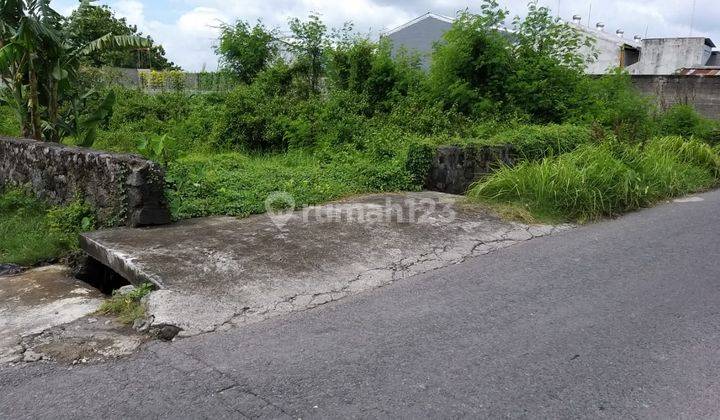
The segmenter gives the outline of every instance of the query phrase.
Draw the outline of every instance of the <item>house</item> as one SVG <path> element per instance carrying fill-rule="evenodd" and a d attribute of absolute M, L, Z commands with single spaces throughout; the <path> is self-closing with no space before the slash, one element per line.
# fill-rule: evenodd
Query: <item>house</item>
<path fill-rule="evenodd" d="M 576 15 L 570 25 L 595 40 L 594 49 L 584 48 L 580 52 L 589 56 L 595 52 L 598 57 L 587 64 L 586 74 L 597 75 L 604 74 L 615 68 L 622 68 L 634 75 L 667 75 L 674 74 L 684 69 L 690 69 L 720 66 L 720 52 L 713 51 L 714 43 L 708 38 L 700 37 L 678 38 L 661 38 L 643 39 L 639 36 L 635 36 L 631 39 L 625 37 L 624 31 L 619 29 L 613 33 L 605 32 L 605 25 L 600 22 L 593 28 L 581 24 L 581 18 Z M 428 13 L 387 32 L 382 35 L 392 42 L 394 55 L 403 50 L 419 54 L 423 68 L 429 69 L 434 46 L 452 26 L 454 18 L 432 13 Z"/>
<path fill-rule="evenodd" d="M 584 47 L 580 50 L 582 54 L 589 57 L 593 54 L 597 54 L 596 58 L 589 63 L 586 68 L 586 73 L 592 75 L 598 75 L 605 74 L 610 70 L 617 68 L 626 68 L 638 62 L 640 57 L 641 45 L 640 37 L 636 36 L 632 39 L 625 39 L 623 29 L 616 30 L 614 34 L 605 32 L 605 24 L 601 22 L 597 23 L 594 28 L 582 25 L 580 16 L 573 16 L 572 26 L 585 35 L 595 40 L 595 44 L 592 49 Z"/>
<path fill-rule="evenodd" d="M 435 43 L 441 40 L 444 35 L 452 26 L 455 19 L 437 14 L 431 13 L 427 13 L 407 23 L 385 32 L 382 36 L 390 40 L 393 46 L 393 54 L 396 55 L 402 50 L 419 55 L 422 67 L 427 70 L 430 66 L 431 61 L 431 57 Z"/>
<path fill-rule="evenodd" d="M 717 66 L 720 61 L 720 57 L 714 49 L 715 45 L 711 39 L 703 37 L 689 37 L 685 38 L 661 38 L 643 39 L 639 62 L 629 67 L 628 71 L 634 75 L 670 75 L 675 74 L 685 69 L 701 68 L 711 66 Z"/>
<path fill-rule="evenodd" d="M 429 69 L 434 46 L 452 26 L 456 19 L 433 13 L 428 13 L 386 32 L 382 35 L 392 42 L 394 55 L 402 50 L 419 54 L 423 69 Z M 604 25 L 598 24 L 595 30 L 580 25 L 579 17 L 576 16 L 575 27 L 597 40 L 595 48 L 599 58 L 589 65 L 587 70 L 588 74 L 605 74 L 609 68 L 625 67 L 638 61 L 640 45 L 638 39 L 626 40 L 622 38 L 622 30 L 615 35 L 608 34 L 603 31 Z M 512 34 L 510 30 L 502 28 L 505 33 Z M 593 52 L 588 49 L 585 53 L 589 54 Z"/>

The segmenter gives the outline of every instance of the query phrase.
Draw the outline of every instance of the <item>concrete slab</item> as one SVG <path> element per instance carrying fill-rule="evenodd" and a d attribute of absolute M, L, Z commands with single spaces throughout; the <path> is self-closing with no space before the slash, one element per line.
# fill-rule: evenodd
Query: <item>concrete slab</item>
<path fill-rule="evenodd" d="M 84 250 L 134 283 L 153 282 L 160 289 L 147 297 L 148 312 L 152 326 L 173 325 L 183 329 L 181 335 L 191 335 L 265 318 L 269 316 L 312 308 L 350 295 L 386 285 L 400 279 L 463 261 L 470 256 L 487 253 L 519 242 L 565 230 L 571 226 L 531 226 L 505 222 L 483 208 L 465 204 L 461 196 L 430 192 L 371 195 L 288 213 L 276 213 L 245 218 L 217 217 L 185 221 L 171 226 L 137 229 L 121 228 L 84 234 L 81 242 Z M 280 194 L 269 198 L 269 204 L 292 204 L 292 197 Z"/>
<path fill-rule="evenodd" d="M 87 363 L 130 354 L 149 338 L 137 333 L 116 319 L 93 315 L 105 299 L 104 295 L 89 285 L 72 277 L 67 267 L 57 265 L 33 269 L 13 276 L 0 276 L 0 364 L 19 362 L 36 362 L 42 360 L 49 360 L 66 363 Z"/>
<path fill-rule="evenodd" d="M 72 322 L 97 310 L 104 298 L 101 293 L 82 282 L 71 277 L 64 266 L 50 266 L 24 272 L 17 275 L 0 277 L 0 363 L 19 360 L 26 349 L 21 345 L 23 339 L 56 326 Z"/>

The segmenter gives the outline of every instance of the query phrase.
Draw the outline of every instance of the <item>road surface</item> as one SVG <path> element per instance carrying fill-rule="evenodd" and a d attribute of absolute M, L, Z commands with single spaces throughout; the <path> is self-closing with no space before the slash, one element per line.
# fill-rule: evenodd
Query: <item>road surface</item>
<path fill-rule="evenodd" d="M 0 368 L 0 418 L 68 418 L 199 417 L 224 418 L 453 417 L 570 418 L 584 417 L 711 418 L 720 416 L 720 191 L 699 195 L 703 200 L 668 204 L 547 238 L 538 239 L 457 265 L 401 281 L 388 287 L 303 312 L 228 331 L 203 335 L 171 343 L 155 343 L 130 358 L 103 364 L 71 367 L 43 363 Z"/>

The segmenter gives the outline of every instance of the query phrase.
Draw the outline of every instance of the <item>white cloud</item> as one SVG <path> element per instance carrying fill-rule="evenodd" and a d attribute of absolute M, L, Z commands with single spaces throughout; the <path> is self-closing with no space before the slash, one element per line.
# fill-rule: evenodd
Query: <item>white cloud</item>
<path fill-rule="evenodd" d="M 138 0 L 117 0 L 112 3 L 112 6 L 118 16 L 125 17 L 128 22 L 140 26 L 144 25 L 144 6 L 142 2 Z"/>

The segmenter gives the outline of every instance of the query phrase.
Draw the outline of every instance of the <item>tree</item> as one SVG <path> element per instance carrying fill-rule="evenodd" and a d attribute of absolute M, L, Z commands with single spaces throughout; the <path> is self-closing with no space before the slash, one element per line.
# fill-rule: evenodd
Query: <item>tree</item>
<path fill-rule="evenodd" d="M 62 29 L 69 44 L 75 48 L 79 48 L 107 34 L 111 34 L 115 36 L 142 36 L 149 41 L 150 47 L 134 50 L 112 50 L 96 51 L 86 56 L 83 60 L 85 64 L 95 67 L 105 66 L 127 68 L 150 68 L 160 70 L 168 70 L 178 68 L 165 57 L 165 49 L 159 45 L 155 45 L 151 37 L 143 35 L 136 26 L 128 24 L 125 18 L 117 18 L 111 8 L 105 5 L 97 6 L 91 4 L 96 0 L 84 0 L 80 5 L 68 18 L 64 23 Z"/>
<path fill-rule="evenodd" d="M 98 121 L 112 103 L 112 96 L 106 97 L 96 111 L 82 117 L 77 106 L 80 100 L 88 97 L 88 92 L 78 92 L 74 87 L 77 83 L 80 62 L 90 54 L 111 49 L 147 48 L 150 42 L 145 38 L 134 36 L 117 36 L 109 33 L 80 47 L 71 46 L 64 41 L 61 29 L 63 17 L 50 7 L 50 0 L 0 0 L 0 77 L 3 86 L 0 100 L 13 108 L 19 121 L 22 136 L 40 140 L 59 141 L 64 134 L 83 135 L 83 143 L 91 142 Z M 61 116 L 62 105 L 66 106 L 65 115 Z"/>
<path fill-rule="evenodd" d="M 305 79 L 305 86 L 307 93 L 312 94 L 320 93 L 320 81 L 325 71 L 326 65 L 325 58 L 325 54 L 330 45 L 330 40 L 327 32 L 327 28 L 318 15 L 311 14 L 306 22 L 296 18 L 290 19 L 289 26 L 294 38 L 287 43 L 290 50 L 294 55 L 293 70 Z"/>
<path fill-rule="evenodd" d="M 489 103 L 502 103 L 506 101 L 507 80 L 512 70 L 514 63 L 511 45 L 507 35 L 500 28 L 509 12 L 499 8 L 496 0 L 486 0 L 482 6 L 480 15 L 463 11 L 450 30 L 445 34 L 444 39 L 435 46 L 432 65 L 430 71 L 430 84 L 435 95 L 442 101 L 446 108 L 455 108 L 467 114 L 482 114 Z"/>
<path fill-rule="evenodd" d="M 245 83 L 251 83 L 259 73 L 267 69 L 272 62 L 277 58 L 278 48 L 275 31 L 269 30 L 260 22 L 251 27 L 246 21 L 238 21 L 234 26 L 228 25 L 221 26 L 221 34 L 215 51 L 221 58 L 221 68 L 232 73 L 240 80 Z"/>

